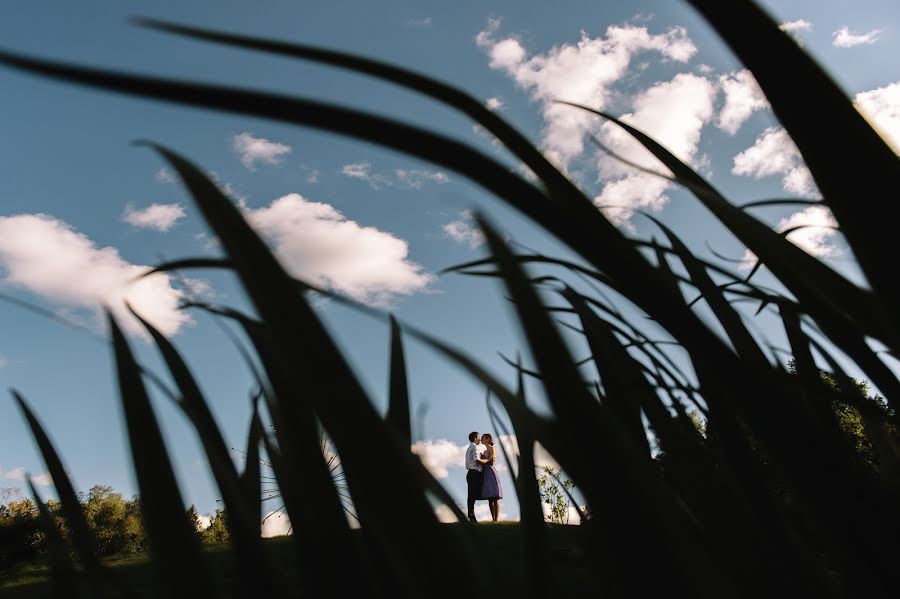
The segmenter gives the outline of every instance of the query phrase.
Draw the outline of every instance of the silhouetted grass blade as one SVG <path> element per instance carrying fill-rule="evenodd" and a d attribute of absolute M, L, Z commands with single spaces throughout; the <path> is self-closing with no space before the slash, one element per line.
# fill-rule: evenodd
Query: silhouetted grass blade
<path fill-rule="evenodd" d="M 95 554 L 97 544 L 96 537 L 87 522 L 76 493 L 59 456 L 48 436 L 20 393 L 13 388 L 11 392 L 28 424 L 34 439 L 51 476 L 60 499 L 62 513 L 68 527 L 71 540 L 78 557 L 86 569 L 93 591 L 97 593 L 104 573 Z"/>
<path fill-rule="evenodd" d="M 753 74 L 769 101 L 775 114 L 796 144 L 823 195 L 823 200 L 832 210 L 886 313 L 878 316 L 889 319 L 893 330 L 884 333 L 897 345 L 898 320 L 894 307 L 900 304 L 900 289 L 896 284 L 896 269 L 894 263 L 885 260 L 880 240 L 892 239 L 895 223 L 900 221 L 900 205 L 884 200 L 885 191 L 900 188 L 900 159 L 857 111 L 847 96 L 817 63 L 754 1 L 738 0 L 726 4 L 712 0 L 690 0 L 690 4 L 720 33 L 724 40 Z M 823 143 L 822 123 L 828 123 L 828 143 Z M 873 222 L 869 215 L 876 213 L 882 217 Z"/>
<path fill-rule="evenodd" d="M 825 264 L 814 258 L 753 217 L 730 203 L 707 181 L 661 145 L 643 132 L 607 113 L 569 102 L 559 102 L 593 113 L 614 123 L 633 137 L 674 173 L 675 179 L 693 193 L 710 212 L 768 267 L 771 271 L 804 305 L 814 317 L 827 323 L 852 319 L 855 325 L 875 337 L 896 345 L 897 336 L 885 314 L 885 310 L 868 291 L 860 289 Z"/>
<path fill-rule="evenodd" d="M 267 323 L 273 351 L 270 359 L 302 394 L 278 398 L 283 420 L 291 419 L 290 409 L 302 409 L 302 402 L 313 408 L 336 447 L 362 526 L 371 526 L 385 544 L 399 549 L 424 542 L 433 543 L 435 555 L 406 555 L 409 559 L 393 565 L 419 587 L 429 589 L 439 563 L 466 563 L 472 558 L 460 549 L 440 527 L 423 490 L 434 480 L 376 412 L 362 387 L 324 327 L 290 278 L 238 210 L 201 171 L 168 149 L 155 146 L 181 177 L 233 263 L 241 281 L 261 318 Z M 333 546 L 324 555 L 352 556 L 357 552 L 341 529 L 332 529 L 319 541 Z M 417 523 L 415 529 L 397 524 L 395 496 L 403 496 L 406 516 Z M 340 576 L 338 569 L 333 576 L 322 576 L 330 584 L 362 585 L 363 581 Z M 322 564 L 322 573 L 338 564 Z M 313 519 L 312 525 L 322 526 L 321 520 Z M 384 493 L 385 488 L 393 489 L 390 495 Z"/>
<path fill-rule="evenodd" d="M 142 500 L 141 511 L 161 585 L 175 596 L 189 595 L 214 596 L 197 538 L 184 515 L 184 505 L 156 418 L 138 368 L 124 335 L 112 315 L 108 314 L 120 393 L 135 473 Z"/>
<path fill-rule="evenodd" d="M 47 540 L 47 553 L 51 570 L 51 583 L 54 596 L 60 599 L 69 598 L 75 598 L 81 596 L 78 585 L 78 581 L 70 560 L 67 547 L 46 504 L 36 490 L 30 476 L 26 472 L 25 479 L 38 511 L 38 519 Z"/>
<path fill-rule="evenodd" d="M 241 482 L 221 433 L 199 387 L 184 360 L 170 341 L 129 306 L 129 310 L 141 323 L 151 336 L 165 361 L 180 392 L 180 405 L 192 423 L 201 441 L 217 485 L 221 493 L 236 551 L 241 593 L 248 597 L 260 592 L 276 597 L 282 596 L 275 573 L 263 554 L 259 525 L 260 513 L 258 491 L 252 500 L 241 490 L 245 485 Z M 258 451 L 256 451 L 257 487 L 259 475 Z"/>
<path fill-rule="evenodd" d="M 389 395 L 389 405 L 386 419 L 404 442 L 411 445 L 411 427 L 409 397 L 406 363 L 404 353 L 401 332 L 395 318 L 391 315 L 391 343 L 390 366 Z"/>

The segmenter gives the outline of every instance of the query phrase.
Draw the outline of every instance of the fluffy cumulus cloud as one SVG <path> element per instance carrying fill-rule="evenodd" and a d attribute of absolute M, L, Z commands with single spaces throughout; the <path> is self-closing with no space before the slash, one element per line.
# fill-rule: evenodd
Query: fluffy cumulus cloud
<path fill-rule="evenodd" d="M 255 169 L 256 165 L 260 163 L 277 164 L 281 162 L 286 154 L 291 153 L 291 147 L 287 145 L 270 141 L 266 139 L 254 137 L 251 133 L 244 132 L 233 137 L 232 145 L 233 149 L 238 155 L 244 166 L 251 170 Z"/>
<path fill-rule="evenodd" d="M 329 204 L 314 202 L 294 193 L 277 199 L 267 206 L 259 209 L 245 208 L 245 214 L 249 221 L 272 245 L 277 256 L 288 271 L 299 278 L 337 290 L 359 300 L 379 304 L 387 302 L 395 295 L 408 295 L 425 290 L 434 277 L 422 271 L 422 267 L 409 260 L 409 249 L 406 241 L 372 227 L 367 227 L 347 218 Z"/>
<path fill-rule="evenodd" d="M 813 27 L 812 23 L 803 19 L 799 19 L 799 20 L 781 23 L 778 27 L 783 31 L 789 32 L 806 31 L 811 31 Z"/>
<path fill-rule="evenodd" d="M 749 70 L 745 69 L 740 71 L 720 76 L 718 82 L 724 96 L 724 103 L 716 120 L 716 126 L 731 135 L 735 134 L 741 126 L 751 115 L 755 111 L 769 108 L 768 102 Z"/>
<path fill-rule="evenodd" d="M 185 217 L 185 209 L 179 204 L 159 204 L 155 203 L 141 210 L 136 209 L 130 203 L 126 208 L 122 217 L 123 221 L 136 227 L 156 230 L 162 232 L 167 232 L 181 219 Z"/>
<path fill-rule="evenodd" d="M 669 81 L 658 83 L 638 95 L 633 102 L 633 111 L 622 116 L 622 120 L 648 133 L 680 159 L 699 166 L 703 158 L 696 156 L 702 128 L 713 118 L 714 102 L 717 92 L 715 85 L 706 77 L 682 72 Z M 598 161 L 600 179 L 604 184 L 601 194 L 594 201 L 610 219 L 621 225 L 626 224 L 636 210 L 642 209 L 654 211 L 661 209 L 668 200 L 666 193 L 670 185 L 667 180 L 638 170 L 603 152 Z M 605 123 L 600 130 L 600 138 L 604 145 L 620 156 L 636 164 L 662 172 L 668 172 L 652 155 L 618 127 L 611 123 Z"/>
<path fill-rule="evenodd" d="M 829 209 L 823 206 L 811 206 L 781 219 L 776 226 L 776 230 L 781 233 L 791 231 L 785 235 L 787 239 L 811 255 L 825 259 L 840 255 L 842 251 L 836 244 L 838 237 L 837 222 Z M 756 257 L 751 251 L 746 250 L 740 267 L 747 272 L 756 262 Z"/>
<path fill-rule="evenodd" d="M 459 218 L 444 225 L 442 229 L 445 236 L 456 242 L 469 245 L 471 248 L 475 249 L 484 243 L 484 236 L 472 219 L 471 211 L 466 210 L 459 213 Z"/>
<path fill-rule="evenodd" d="M 178 308 L 182 293 L 164 273 L 134 280 L 149 267 L 128 263 L 114 247 L 98 247 L 93 241 L 64 222 L 43 214 L 26 214 L 0 218 L 0 275 L 4 282 L 27 290 L 65 308 L 93 309 L 100 318 L 102 305 L 108 306 L 123 326 L 132 333 L 142 333 L 142 327 L 125 308 L 126 300 L 139 313 L 166 335 L 173 335 L 192 320 Z"/>
<path fill-rule="evenodd" d="M 544 53 L 530 54 L 516 36 L 499 37 L 500 20 L 490 19 L 487 28 L 476 36 L 475 42 L 488 53 L 491 68 L 504 72 L 541 104 L 544 121 L 543 144 L 549 157 L 562 167 L 583 152 L 585 133 L 597 125 L 597 118 L 581 110 L 554 103 L 555 100 L 564 100 L 603 109 L 609 99 L 614 84 L 624 76 L 634 56 L 642 52 L 654 52 L 665 60 L 686 62 L 698 51 L 683 28 L 675 27 L 661 34 L 651 34 L 646 28 L 630 25 L 609 27 L 603 36 L 591 37 L 583 31 L 579 42 L 559 45 Z"/>
<path fill-rule="evenodd" d="M 734 157 L 732 173 L 736 175 L 752 176 L 757 179 L 776 175 L 781 176 L 783 188 L 788 192 L 805 196 L 814 196 L 818 194 L 811 173 L 805 165 L 797 148 L 783 127 L 769 127 L 756 139 L 754 144 Z"/>
<path fill-rule="evenodd" d="M 823 206 L 811 206 L 801 211 L 796 212 L 780 220 L 777 226 L 779 233 L 794 229 L 785 237 L 811 255 L 824 258 L 829 258 L 837 255 L 841 252 L 834 244 L 837 234 L 837 222 L 829 209 Z"/>
<path fill-rule="evenodd" d="M 870 45 L 879 40 L 880 30 L 876 29 L 863 34 L 858 34 L 851 32 L 847 26 L 844 26 L 834 32 L 832 42 L 833 46 L 843 48 L 849 48 L 861 45 Z"/>
<path fill-rule="evenodd" d="M 857 94 L 854 99 L 856 105 L 859 111 L 867 117 L 870 122 L 881 134 L 886 141 L 891 144 L 895 151 L 900 152 L 900 80 L 886 86 Z"/>
<path fill-rule="evenodd" d="M 449 475 L 449 468 L 463 468 L 465 461 L 465 452 L 468 445 L 460 445 L 446 439 L 426 440 L 416 442 L 411 448 L 413 453 L 418 455 L 423 464 L 436 479 L 446 479 Z"/>

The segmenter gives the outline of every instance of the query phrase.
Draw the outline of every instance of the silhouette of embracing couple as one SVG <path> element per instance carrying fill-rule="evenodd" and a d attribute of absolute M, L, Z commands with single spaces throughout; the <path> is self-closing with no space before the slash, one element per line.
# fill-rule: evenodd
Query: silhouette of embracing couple
<path fill-rule="evenodd" d="M 474 511 L 476 500 L 488 500 L 492 521 L 497 522 L 500 511 L 500 500 L 503 496 L 499 474 L 494 465 L 495 459 L 494 442 L 490 434 L 481 435 L 477 432 L 470 432 L 469 437 L 470 443 L 466 451 L 465 457 L 466 477 L 468 491 L 467 498 L 468 519 L 472 522 L 477 522 Z"/>

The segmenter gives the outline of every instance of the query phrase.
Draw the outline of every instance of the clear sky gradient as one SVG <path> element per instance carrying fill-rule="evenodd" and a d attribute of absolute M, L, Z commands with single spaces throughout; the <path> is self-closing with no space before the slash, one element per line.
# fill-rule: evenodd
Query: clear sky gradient
<path fill-rule="evenodd" d="M 89 90 L 0 69 L 0 292 L 47 308 L 94 331 L 97 336 L 66 327 L 6 303 L 0 303 L 0 385 L 18 389 L 28 398 L 60 449 L 79 489 L 105 483 L 128 495 L 135 493 L 109 352 L 97 307 L 103 301 L 120 311 L 125 296 L 169 335 L 190 361 L 230 445 L 245 446 L 251 379 L 225 335 L 207 316 L 173 309 L 185 293 L 172 278 L 122 287 L 141 267 L 177 257 L 216 256 L 218 249 L 188 196 L 154 153 L 130 145 L 134 139 L 151 139 L 184 154 L 216 177 L 293 272 L 389 310 L 400 318 L 466 349 L 509 382 L 514 374 L 497 353 L 514 357 L 525 345 L 496 281 L 435 273 L 484 253 L 467 211 L 481 209 L 514 241 L 543 252 L 568 258 L 560 244 L 458 174 L 368 144 L 268 121 L 170 105 Z M 457 85 L 502 114 L 545 150 L 617 223 L 644 238 L 655 232 L 635 210 L 655 212 L 704 257 L 713 258 L 708 246 L 728 256 L 744 258 L 744 249 L 712 222 L 691 197 L 648 175 L 639 175 L 597 152 L 584 136 L 590 132 L 632 159 L 656 166 L 619 135 L 596 120 L 549 103 L 555 98 L 590 104 L 628 117 L 702 171 L 735 202 L 777 197 L 816 197 L 815 186 L 748 75 L 705 23 L 683 2 L 645 0 L 622 2 L 235 2 L 0 2 L 0 48 L 27 54 L 131 71 L 306 96 L 402 119 L 455 136 L 516 168 L 520 167 L 462 116 L 412 93 L 346 72 L 182 39 L 128 25 L 128 16 L 145 16 L 345 50 L 403 65 Z M 764 4 L 832 74 L 894 146 L 900 148 L 900 4 L 890 1 L 825 2 L 770 0 Z M 424 348 L 407 340 L 415 433 L 429 464 L 458 499 L 465 495 L 461 453 L 469 430 L 491 431 L 481 387 Z M 323 301 L 317 306 L 380 410 L 386 406 L 388 337 L 385 325 Z M 207 514 L 215 509 L 217 496 L 193 431 L 163 396 L 155 402 L 187 502 Z M 851 277 L 859 277 L 827 213 L 780 208 L 757 212 L 775 228 L 815 224 L 790 238 Z M 21 473 L 45 471 L 24 423 L 10 400 L 0 400 L 0 486 L 24 486 Z M 230 275 L 193 271 L 189 283 L 200 296 L 245 310 L 248 305 Z M 153 348 L 136 334 L 132 344 L 145 364 L 164 373 Z M 516 518 L 515 500 L 503 506 L 506 517 Z"/>

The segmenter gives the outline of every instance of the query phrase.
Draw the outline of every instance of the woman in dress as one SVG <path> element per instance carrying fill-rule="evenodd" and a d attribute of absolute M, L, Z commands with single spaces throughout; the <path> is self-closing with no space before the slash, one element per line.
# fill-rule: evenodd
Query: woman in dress
<path fill-rule="evenodd" d="M 495 455 L 494 443 L 491 434 L 484 434 L 481 440 L 482 444 L 486 446 L 485 450 L 482 454 L 482 458 L 488 461 L 482 466 L 483 475 L 482 498 L 488 500 L 492 519 L 494 522 L 498 521 L 500 510 L 500 500 L 503 496 L 498 470 L 494 467 Z"/>

